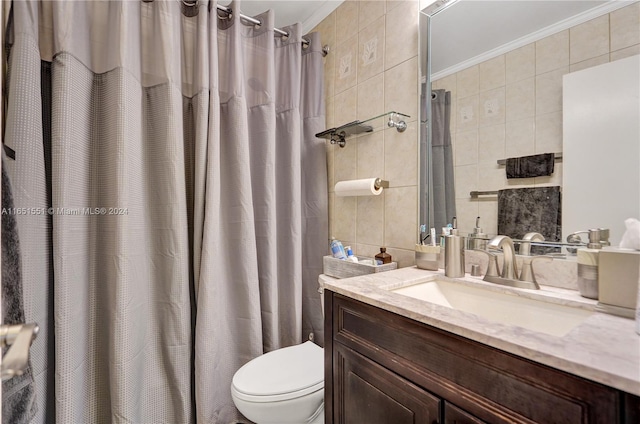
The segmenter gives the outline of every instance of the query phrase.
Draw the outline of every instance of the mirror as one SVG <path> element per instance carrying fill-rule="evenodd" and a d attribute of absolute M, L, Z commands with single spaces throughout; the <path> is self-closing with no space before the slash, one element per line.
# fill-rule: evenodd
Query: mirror
<path fill-rule="evenodd" d="M 636 1 L 526 1 L 440 0 L 427 5 L 421 5 L 420 24 L 421 120 L 420 131 L 420 221 L 438 230 L 456 215 L 460 232 L 472 232 L 479 215 L 484 234 L 495 235 L 498 231 L 498 190 L 515 188 L 560 187 L 563 203 L 558 202 L 558 212 L 564 214 L 574 188 L 566 184 L 568 175 L 562 175 L 576 155 L 555 160 L 552 175 L 532 178 L 506 179 L 504 165 L 498 164 L 498 160 L 544 153 L 563 154 L 566 139 L 563 135 L 563 79 L 570 74 L 640 54 L 640 4 Z M 612 214 L 600 217 L 593 227 L 611 227 L 611 242 L 617 245 L 624 230 L 623 220 Z M 432 95 L 447 93 L 450 98 L 450 113 L 436 113 Z M 437 139 L 448 130 L 451 137 L 451 147 Z M 574 228 L 563 219 L 561 227 L 575 231 L 589 228 Z M 617 161 L 613 155 L 598 159 L 603 163 Z M 471 198 L 472 191 L 495 193 Z M 640 191 L 640 181 L 624 190 Z M 438 121 L 441 117 L 445 121 L 438 130 Z M 563 231 L 562 241 L 566 240 L 567 231 Z"/>

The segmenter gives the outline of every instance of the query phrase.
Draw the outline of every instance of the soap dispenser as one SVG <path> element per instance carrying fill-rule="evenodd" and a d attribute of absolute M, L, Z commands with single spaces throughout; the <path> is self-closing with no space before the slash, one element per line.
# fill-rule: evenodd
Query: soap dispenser
<path fill-rule="evenodd" d="M 487 234 L 483 232 L 482 228 L 480 226 L 480 215 L 476 219 L 476 223 L 472 233 L 469 237 L 469 248 L 472 249 L 485 250 L 487 246 Z"/>
<path fill-rule="evenodd" d="M 455 278 L 465 277 L 465 237 L 460 236 L 458 233 L 456 216 L 453 219 L 453 227 L 450 235 L 444 235 L 444 242 L 445 264 L 445 276 Z"/>

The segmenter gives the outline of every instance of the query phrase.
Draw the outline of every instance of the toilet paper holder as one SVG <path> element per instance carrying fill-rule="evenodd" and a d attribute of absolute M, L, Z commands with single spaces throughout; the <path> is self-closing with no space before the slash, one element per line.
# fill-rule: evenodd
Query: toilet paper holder
<path fill-rule="evenodd" d="M 374 178 L 370 178 L 355 180 L 350 180 L 337 182 L 334 189 L 336 196 L 363 196 L 380 195 L 385 188 L 389 188 L 389 182 L 380 178 L 376 177 Z"/>
<path fill-rule="evenodd" d="M 385 180 L 379 179 L 381 178 L 376 178 L 375 183 L 374 182 L 375 186 L 376 189 L 383 188 L 389 188 L 389 182 Z"/>

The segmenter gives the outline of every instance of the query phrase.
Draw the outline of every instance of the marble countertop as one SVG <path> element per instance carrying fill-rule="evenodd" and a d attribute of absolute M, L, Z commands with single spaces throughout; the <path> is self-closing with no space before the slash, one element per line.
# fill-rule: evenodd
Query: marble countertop
<path fill-rule="evenodd" d="M 483 282 L 480 278 L 467 276 L 461 279 L 448 279 L 463 285 L 480 286 L 492 291 L 506 292 L 524 297 L 543 299 L 550 302 L 594 311 L 586 320 L 561 337 L 554 336 L 520 327 L 498 323 L 476 315 L 392 292 L 391 289 L 417 284 L 436 275 L 444 279 L 444 271 L 433 272 L 412 267 L 344 279 L 333 279 L 321 282 L 322 287 L 354 299 L 516 355 L 629 393 L 640 396 L 640 336 L 635 331 L 635 321 L 595 311 L 596 301 L 582 298 L 577 291 L 541 285 L 541 290 L 514 289 Z"/>

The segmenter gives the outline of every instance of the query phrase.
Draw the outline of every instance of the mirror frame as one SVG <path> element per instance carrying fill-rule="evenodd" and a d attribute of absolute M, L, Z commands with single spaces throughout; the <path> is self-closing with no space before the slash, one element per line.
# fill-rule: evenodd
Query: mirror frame
<path fill-rule="evenodd" d="M 419 225 L 424 224 L 429 228 L 433 227 L 432 206 L 432 198 L 430 194 L 432 190 L 432 180 L 430 176 L 432 165 L 431 147 L 432 143 L 431 110 L 432 112 L 431 97 L 431 51 L 430 40 L 431 18 L 456 3 L 457 0 L 437 0 L 423 9 L 419 11 L 419 33 L 418 37 L 419 49 L 419 106 L 418 110 L 419 120 L 419 170 L 418 193 L 419 199 L 418 204 L 419 208 L 418 217 Z"/>

